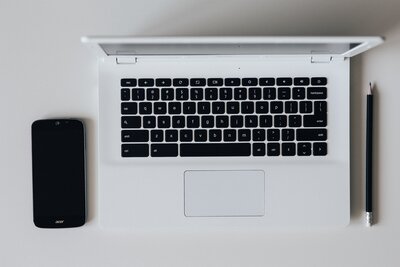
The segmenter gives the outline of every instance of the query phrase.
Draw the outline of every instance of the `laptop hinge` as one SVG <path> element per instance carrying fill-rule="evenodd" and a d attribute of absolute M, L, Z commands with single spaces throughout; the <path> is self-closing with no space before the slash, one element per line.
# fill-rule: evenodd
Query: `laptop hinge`
<path fill-rule="evenodd" d="M 137 57 L 132 57 L 126 56 L 124 57 L 116 57 L 116 64 L 136 64 L 137 62 Z"/>
<path fill-rule="evenodd" d="M 311 56 L 311 63 L 330 63 L 332 60 L 332 56 L 328 55 L 313 55 L 315 56 Z"/>

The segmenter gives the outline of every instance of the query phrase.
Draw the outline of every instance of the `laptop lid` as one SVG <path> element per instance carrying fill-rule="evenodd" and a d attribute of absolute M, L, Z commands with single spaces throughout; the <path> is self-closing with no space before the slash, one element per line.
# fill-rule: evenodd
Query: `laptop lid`
<path fill-rule="evenodd" d="M 82 37 L 81 41 L 94 47 L 97 51 L 99 56 L 103 57 L 108 56 L 149 56 L 198 55 L 260 55 L 271 56 L 288 55 L 299 56 L 322 55 L 336 57 L 352 57 L 376 46 L 383 42 L 383 38 L 378 36 L 346 37 L 319 37 L 315 36 L 311 37 L 262 37 L 258 36 L 246 37 L 237 37 L 231 36 L 229 37 Z"/>

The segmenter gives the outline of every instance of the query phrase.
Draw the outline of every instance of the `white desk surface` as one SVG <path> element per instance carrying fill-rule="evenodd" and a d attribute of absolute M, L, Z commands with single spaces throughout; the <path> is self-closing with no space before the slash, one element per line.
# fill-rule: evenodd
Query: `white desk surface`
<path fill-rule="evenodd" d="M 178 1 L 94 1 L 76 1 L 14 0 L 0 2 L 0 123 L 0 266 L 222 266 L 400 266 L 400 180 L 399 176 L 400 98 L 399 82 L 400 72 L 400 0 L 367 0 L 207 1 L 184 0 Z M 388 40 L 379 47 L 353 59 L 351 76 L 352 118 L 351 224 L 345 228 L 327 230 L 246 232 L 181 234 L 177 233 L 131 233 L 103 231 L 99 229 L 96 211 L 97 155 L 97 72 L 95 56 L 79 41 L 82 35 L 158 35 L 384 35 Z M 88 129 L 89 221 L 84 227 L 64 230 L 44 230 L 33 227 L 32 216 L 30 126 L 34 119 L 71 116 L 85 119 Z M 365 87 L 371 79 L 377 84 L 374 173 L 376 178 L 375 201 L 377 224 L 371 228 L 364 227 L 363 219 L 364 195 Z"/>

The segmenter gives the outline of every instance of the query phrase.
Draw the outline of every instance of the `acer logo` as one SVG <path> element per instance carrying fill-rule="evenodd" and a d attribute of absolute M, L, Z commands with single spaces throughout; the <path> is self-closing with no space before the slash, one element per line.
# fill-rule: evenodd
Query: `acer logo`
<path fill-rule="evenodd" d="M 56 220 L 55 222 L 56 224 L 60 224 L 64 223 L 64 220 Z"/>

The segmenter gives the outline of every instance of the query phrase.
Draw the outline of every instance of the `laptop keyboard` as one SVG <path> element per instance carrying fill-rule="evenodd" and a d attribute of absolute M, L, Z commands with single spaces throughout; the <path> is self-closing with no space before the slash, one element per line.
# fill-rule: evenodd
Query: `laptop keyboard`
<path fill-rule="evenodd" d="M 293 77 L 265 78 L 205 78 L 121 79 L 121 157 L 213 157 L 252 156 L 256 157 L 297 156 L 327 156 L 327 77 Z"/>

